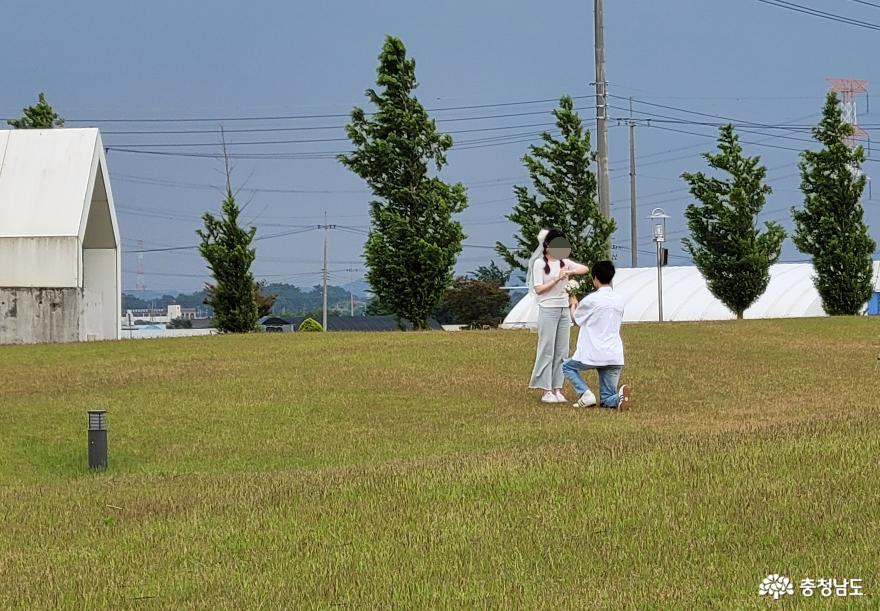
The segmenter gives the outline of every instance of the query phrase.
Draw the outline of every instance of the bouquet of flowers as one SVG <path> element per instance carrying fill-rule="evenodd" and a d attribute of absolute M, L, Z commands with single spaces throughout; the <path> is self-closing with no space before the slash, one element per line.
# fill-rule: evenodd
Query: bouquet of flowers
<path fill-rule="evenodd" d="M 587 287 L 585 282 L 580 281 L 573 279 L 569 279 L 566 284 L 566 292 L 570 295 L 574 297 L 579 300 L 585 296 L 587 292 Z"/>

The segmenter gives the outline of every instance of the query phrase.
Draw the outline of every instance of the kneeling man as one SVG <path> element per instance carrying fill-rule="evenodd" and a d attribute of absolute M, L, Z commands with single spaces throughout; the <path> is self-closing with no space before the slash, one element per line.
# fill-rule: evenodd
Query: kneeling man
<path fill-rule="evenodd" d="M 591 269 L 595 290 L 578 303 L 574 295 L 570 299 L 570 308 L 572 319 L 579 329 L 576 351 L 573 356 L 563 362 L 563 372 L 580 397 L 574 407 L 591 407 L 596 405 L 597 399 L 580 375 L 581 371 L 596 369 L 598 373 L 601 407 L 620 409 L 628 409 L 631 395 L 628 385 L 617 386 L 624 364 L 624 354 L 620 331 L 624 309 L 624 301 L 613 290 L 612 285 L 615 269 L 611 261 L 601 261 L 594 264 Z"/>

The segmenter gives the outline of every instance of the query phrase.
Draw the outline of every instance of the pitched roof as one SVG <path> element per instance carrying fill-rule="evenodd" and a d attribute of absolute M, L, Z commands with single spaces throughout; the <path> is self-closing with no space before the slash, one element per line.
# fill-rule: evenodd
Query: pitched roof
<path fill-rule="evenodd" d="M 272 315 L 268 315 L 263 317 L 258 320 L 258 324 L 264 326 L 281 326 L 290 324 L 288 321 L 277 316 Z"/>
<path fill-rule="evenodd" d="M 84 236 L 86 216 L 90 204 L 89 197 L 94 187 L 97 198 L 105 196 L 111 203 L 110 207 L 114 226 L 115 222 L 102 142 L 98 128 L 82 129 L 44 129 L 0 130 L 0 237 Z"/>

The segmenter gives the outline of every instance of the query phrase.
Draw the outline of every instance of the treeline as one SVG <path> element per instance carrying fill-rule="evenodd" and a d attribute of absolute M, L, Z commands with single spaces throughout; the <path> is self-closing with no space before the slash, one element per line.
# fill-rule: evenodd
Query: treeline
<path fill-rule="evenodd" d="M 272 314 L 294 316 L 311 315 L 321 310 L 323 303 L 322 286 L 316 286 L 306 289 L 283 283 L 273 283 L 261 288 L 265 294 L 275 296 L 275 301 L 271 309 Z M 209 316 L 213 314 L 211 307 L 205 303 L 207 292 L 202 290 L 190 293 L 168 294 L 152 299 L 142 299 L 135 295 L 124 293 L 122 297 L 122 306 L 123 314 L 130 309 L 147 309 L 152 308 L 164 312 L 169 304 L 178 304 L 185 308 L 203 308 Z M 328 308 L 332 314 L 349 315 L 351 310 L 351 301 L 349 291 L 342 287 L 328 285 Z M 355 315 L 362 315 L 370 298 L 354 294 Z"/>

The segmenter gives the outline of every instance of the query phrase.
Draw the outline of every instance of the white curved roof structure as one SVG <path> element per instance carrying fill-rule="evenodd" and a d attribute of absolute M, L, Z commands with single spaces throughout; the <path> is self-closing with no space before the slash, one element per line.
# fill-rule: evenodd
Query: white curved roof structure
<path fill-rule="evenodd" d="M 770 270 L 770 282 L 765 292 L 754 305 L 744 313 L 745 319 L 811 317 L 826 316 L 812 280 L 813 272 L 812 264 L 774 264 Z M 663 274 L 664 321 L 726 320 L 735 318 L 734 314 L 710 293 L 704 279 L 696 267 L 664 267 Z M 614 282 L 615 291 L 622 295 L 626 303 L 624 322 L 658 321 L 657 268 L 618 268 Z M 535 328 L 537 320 L 537 306 L 533 296 L 527 295 L 515 305 L 502 324 L 502 328 Z M 880 262 L 874 262 L 874 291 L 880 291 Z"/>

